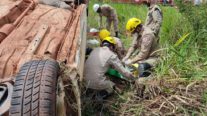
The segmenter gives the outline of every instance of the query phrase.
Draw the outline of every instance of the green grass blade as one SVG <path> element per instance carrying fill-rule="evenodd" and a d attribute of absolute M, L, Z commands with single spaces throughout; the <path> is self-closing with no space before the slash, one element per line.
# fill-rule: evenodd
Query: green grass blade
<path fill-rule="evenodd" d="M 174 46 L 175 47 L 179 46 L 191 33 L 188 33 L 184 35 L 179 39 L 178 39 Z"/>

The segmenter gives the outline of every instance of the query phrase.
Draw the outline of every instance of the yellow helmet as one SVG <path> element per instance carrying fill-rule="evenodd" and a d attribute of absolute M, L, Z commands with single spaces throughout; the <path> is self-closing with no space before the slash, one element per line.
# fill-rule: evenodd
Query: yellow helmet
<path fill-rule="evenodd" d="M 114 38 L 112 37 L 105 37 L 102 41 L 102 42 L 106 41 L 110 43 L 115 45 L 116 43 Z"/>
<path fill-rule="evenodd" d="M 110 36 L 110 32 L 106 29 L 102 29 L 101 31 L 100 29 L 99 36 L 99 37 L 101 41 L 105 38 Z"/>
<path fill-rule="evenodd" d="M 133 18 L 129 19 L 126 25 L 126 30 L 132 33 L 136 28 L 137 26 L 141 24 L 141 20 L 137 18 Z"/>

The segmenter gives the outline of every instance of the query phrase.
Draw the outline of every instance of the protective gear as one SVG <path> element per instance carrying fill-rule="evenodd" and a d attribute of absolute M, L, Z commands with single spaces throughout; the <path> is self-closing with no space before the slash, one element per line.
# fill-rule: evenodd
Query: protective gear
<path fill-rule="evenodd" d="M 137 63 L 135 63 L 131 65 L 134 67 L 137 68 L 139 67 L 139 64 Z"/>
<path fill-rule="evenodd" d="M 125 65 L 129 65 L 132 64 L 132 61 L 129 59 L 124 62 Z"/>
<path fill-rule="evenodd" d="M 99 33 L 99 37 L 102 42 L 103 40 L 103 39 L 110 36 L 110 32 L 106 29 L 102 29 Z"/>
<path fill-rule="evenodd" d="M 102 42 L 102 43 L 106 41 L 107 42 L 108 42 L 114 45 L 116 44 L 116 42 L 113 37 L 107 37 L 103 39 Z"/>
<path fill-rule="evenodd" d="M 131 33 L 135 30 L 137 26 L 141 24 L 141 20 L 137 18 L 132 18 L 130 19 L 129 19 L 126 25 L 126 30 L 130 32 Z"/>
<path fill-rule="evenodd" d="M 140 63 L 138 68 L 139 76 L 140 77 L 146 77 L 150 75 L 151 74 L 150 69 L 151 69 L 151 65 L 147 63 Z"/>
<path fill-rule="evenodd" d="M 97 12 L 100 6 L 99 4 L 94 4 L 93 7 L 94 12 Z"/>
<path fill-rule="evenodd" d="M 100 90 L 102 91 L 98 91 L 95 98 L 97 99 L 95 100 L 101 101 L 107 99 L 110 95 L 111 97 L 112 93 L 110 93 L 105 90 Z"/>
<path fill-rule="evenodd" d="M 91 28 L 90 31 L 90 32 L 94 33 L 92 32 L 99 32 L 97 29 L 93 28 Z"/>
<path fill-rule="evenodd" d="M 99 30 L 95 29 L 96 28 L 91 28 L 88 34 L 90 36 L 97 36 L 99 34 Z M 89 36 L 89 38 L 90 38 L 90 37 Z"/>
<path fill-rule="evenodd" d="M 118 32 L 119 31 L 115 32 L 115 37 L 118 37 Z"/>

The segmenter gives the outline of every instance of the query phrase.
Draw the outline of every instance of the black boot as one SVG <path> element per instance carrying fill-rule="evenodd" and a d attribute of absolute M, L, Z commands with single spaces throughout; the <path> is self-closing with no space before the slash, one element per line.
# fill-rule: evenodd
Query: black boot
<path fill-rule="evenodd" d="M 102 90 L 98 92 L 97 92 L 96 96 L 96 100 L 101 101 L 105 100 L 105 98 L 106 100 L 109 95 L 110 97 L 110 95 L 107 91 L 103 90 Z"/>
<path fill-rule="evenodd" d="M 119 31 L 115 32 L 115 37 L 118 37 L 118 32 Z"/>
<path fill-rule="evenodd" d="M 139 73 L 139 77 L 148 77 L 151 73 L 150 68 L 151 70 L 151 65 L 147 63 L 140 63 L 138 69 Z"/>

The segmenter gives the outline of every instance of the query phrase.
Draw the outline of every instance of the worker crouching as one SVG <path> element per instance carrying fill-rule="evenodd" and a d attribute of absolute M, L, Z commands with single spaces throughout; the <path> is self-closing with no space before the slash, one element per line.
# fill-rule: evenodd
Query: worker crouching
<path fill-rule="evenodd" d="M 106 77 L 105 73 L 106 73 L 108 69 L 112 67 L 118 71 L 124 76 L 128 78 L 133 80 L 134 78 L 132 74 L 132 73 L 125 69 L 120 60 L 114 52 L 113 52 L 115 48 L 115 40 L 111 37 L 107 37 L 105 38 L 104 38 L 101 44 L 101 47 L 95 48 L 91 53 L 86 61 L 85 65 L 84 74 L 84 79 L 86 83 L 86 87 L 92 89 L 97 90 L 104 91 L 105 95 L 103 96 L 107 96 L 110 95 L 113 91 L 114 86 L 115 84 Z"/>
<path fill-rule="evenodd" d="M 126 29 L 133 37 L 133 41 L 126 55 L 122 60 L 126 65 L 129 65 L 135 63 L 139 63 L 139 77 L 145 77 L 149 75 L 149 73 L 146 73 L 146 70 L 150 69 L 150 68 L 155 66 L 158 63 L 159 59 L 158 55 L 156 52 L 156 51 L 158 48 L 158 40 L 155 36 L 154 32 L 148 27 L 142 25 L 141 20 L 137 18 L 133 18 L 129 19 L 126 25 Z M 136 53 L 134 52 L 137 50 L 140 52 Z M 135 53 L 136 54 L 134 56 L 133 53 Z"/>
<path fill-rule="evenodd" d="M 109 5 L 107 4 L 101 5 L 101 6 L 98 4 L 94 4 L 93 7 L 94 12 L 98 13 L 100 17 L 100 28 L 103 28 L 102 20 L 102 16 L 105 16 L 106 17 L 106 21 L 107 27 L 106 25 L 107 31 L 108 29 L 111 33 L 111 26 L 113 22 L 114 31 L 115 33 L 115 37 L 118 37 L 118 17 L 115 9 Z"/>
<path fill-rule="evenodd" d="M 102 29 L 101 31 L 100 29 L 99 36 L 100 40 L 103 41 L 103 39 L 110 36 L 111 37 L 114 39 L 116 44 L 115 43 L 115 48 L 114 52 L 117 54 L 119 59 L 122 59 L 123 58 L 125 54 L 125 50 L 122 42 L 120 38 L 116 37 L 112 37 L 110 32 L 106 29 Z"/>

